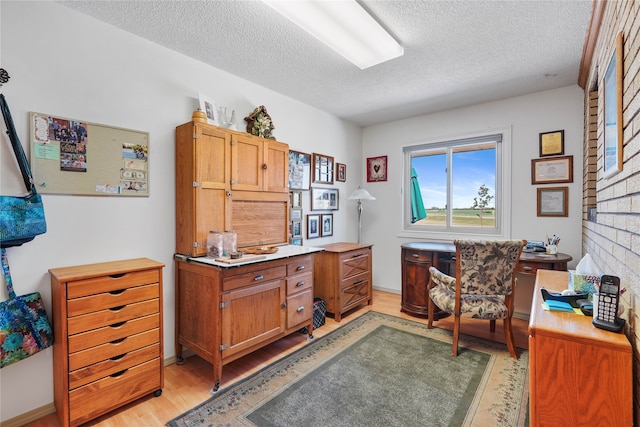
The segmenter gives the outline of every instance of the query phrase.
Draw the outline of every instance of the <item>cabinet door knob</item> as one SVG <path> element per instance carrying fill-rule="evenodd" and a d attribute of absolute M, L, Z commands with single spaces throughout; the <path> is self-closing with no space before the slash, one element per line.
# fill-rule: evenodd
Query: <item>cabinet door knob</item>
<path fill-rule="evenodd" d="M 282 302 L 281 304 L 281 308 L 284 309 L 288 306 L 287 305 L 286 302 Z"/>
<path fill-rule="evenodd" d="M 297 312 L 302 312 L 304 310 L 304 306 L 301 306 L 297 308 Z"/>
<path fill-rule="evenodd" d="M 263 170 L 266 170 L 268 168 L 267 164 L 263 164 L 262 167 Z"/>

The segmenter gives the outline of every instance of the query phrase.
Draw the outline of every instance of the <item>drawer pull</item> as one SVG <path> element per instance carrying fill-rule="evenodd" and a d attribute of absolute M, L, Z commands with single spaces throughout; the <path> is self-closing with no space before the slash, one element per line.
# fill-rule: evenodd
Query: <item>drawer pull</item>
<path fill-rule="evenodd" d="M 126 340 L 127 337 L 122 337 L 124 338 L 117 339 L 110 342 L 110 344 L 118 344 Z"/>
<path fill-rule="evenodd" d="M 127 290 L 125 289 L 119 289 L 121 290 L 116 290 L 108 292 L 112 295 L 118 295 L 123 293 Z"/>
<path fill-rule="evenodd" d="M 303 281 L 299 281 L 296 285 L 296 287 L 300 287 L 304 286 L 305 282 Z"/>
<path fill-rule="evenodd" d="M 532 267 L 528 266 L 524 266 L 521 268 L 525 271 L 531 271 L 532 269 Z"/>
<path fill-rule="evenodd" d="M 297 312 L 302 312 L 304 310 L 304 306 L 301 306 L 297 308 Z"/>
<path fill-rule="evenodd" d="M 114 274 L 108 276 L 115 279 L 123 277 L 128 273 L 117 273 L 119 274 Z"/>
<path fill-rule="evenodd" d="M 299 271 L 301 271 L 305 269 L 305 266 L 303 265 L 299 265 L 301 266 L 298 266 L 296 270 Z"/>
<path fill-rule="evenodd" d="M 254 281 L 256 281 L 263 280 L 264 278 L 264 276 L 262 275 L 258 275 L 254 277 Z"/>
<path fill-rule="evenodd" d="M 122 306 L 113 307 L 108 310 L 112 311 L 118 311 L 126 307 L 126 305 L 120 305 Z"/>
<path fill-rule="evenodd" d="M 417 259 L 418 257 L 419 259 L 420 255 L 416 253 L 412 254 L 412 257 Z"/>
<path fill-rule="evenodd" d="M 123 353 L 123 354 L 118 355 L 110 358 L 110 360 L 115 361 L 116 361 L 123 358 L 127 355 L 127 353 Z"/>
<path fill-rule="evenodd" d="M 125 369 L 123 370 L 110 375 L 110 377 L 118 377 L 122 375 L 128 371 L 128 369 Z"/>
<path fill-rule="evenodd" d="M 362 280 L 359 280 L 353 283 L 353 285 L 357 285 L 362 283 L 366 280 L 360 279 Z"/>
<path fill-rule="evenodd" d="M 113 328 L 117 328 L 122 326 L 127 323 L 127 321 L 123 321 L 121 322 L 120 322 L 109 325 L 109 327 Z"/>

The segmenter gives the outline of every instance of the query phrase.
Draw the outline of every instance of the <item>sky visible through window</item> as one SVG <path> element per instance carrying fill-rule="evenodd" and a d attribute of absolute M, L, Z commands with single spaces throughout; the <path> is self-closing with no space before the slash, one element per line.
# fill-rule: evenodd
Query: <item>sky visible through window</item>
<path fill-rule="evenodd" d="M 478 191 L 483 184 L 489 189 L 489 195 L 494 196 L 487 207 L 495 208 L 495 183 L 496 159 L 495 148 L 458 152 L 453 154 L 453 184 L 452 209 L 459 209 L 471 208 L 475 197 L 478 197 Z M 444 153 L 412 158 L 412 165 L 417 173 L 425 209 L 429 210 L 435 208 L 444 209 L 446 205 L 446 193 L 447 189 L 446 174 L 446 156 Z"/>

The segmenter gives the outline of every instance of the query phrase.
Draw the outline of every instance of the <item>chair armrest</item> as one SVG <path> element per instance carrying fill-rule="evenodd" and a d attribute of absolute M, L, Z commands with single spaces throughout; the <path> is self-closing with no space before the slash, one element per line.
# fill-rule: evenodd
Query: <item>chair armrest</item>
<path fill-rule="evenodd" d="M 434 283 L 437 286 L 443 286 L 451 290 L 451 291 L 455 291 L 456 285 L 456 278 L 455 278 L 443 273 L 434 267 L 429 267 L 430 277 L 430 281 Z"/>

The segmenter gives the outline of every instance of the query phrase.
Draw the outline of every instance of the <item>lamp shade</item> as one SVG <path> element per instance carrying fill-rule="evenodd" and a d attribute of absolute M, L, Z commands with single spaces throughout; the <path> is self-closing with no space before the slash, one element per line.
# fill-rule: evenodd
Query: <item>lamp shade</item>
<path fill-rule="evenodd" d="M 358 187 L 348 198 L 348 200 L 376 200 L 369 192 L 361 187 Z"/>

